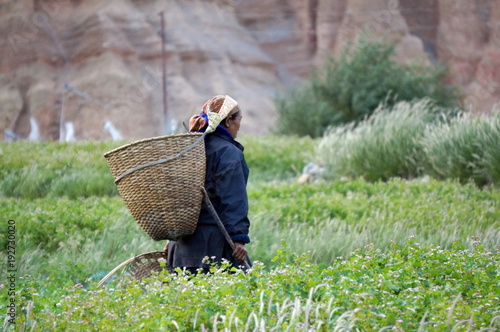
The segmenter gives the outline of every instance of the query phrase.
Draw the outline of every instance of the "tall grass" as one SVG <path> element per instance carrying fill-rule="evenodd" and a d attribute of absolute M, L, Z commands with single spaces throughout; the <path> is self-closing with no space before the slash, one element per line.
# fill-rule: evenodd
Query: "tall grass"
<path fill-rule="evenodd" d="M 394 178 L 386 183 L 382 182 L 371 183 L 361 180 L 328 182 L 309 185 L 283 184 L 261 185 L 259 189 L 250 192 L 250 205 L 252 213 L 251 244 L 251 251 L 258 259 L 268 263 L 273 254 L 280 246 L 280 240 L 285 239 L 292 253 L 310 252 L 314 262 L 328 266 L 337 255 L 347 257 L 355 250 L 370 244 L 380 249 L 386 249 L 393 243 L 402 244 L 412 235 L 418 243 L 438 245 L 449 249 L 457 241 L 464 246 L 472 248 L 472 237 L 477 237 L 490 251 L 500 247 L 500 228 L 497 221 L 500 217 L 499 201 L 500 195 L 498 191 L 481 191 L 473 185 L 462 185 L 455 181 L 439 181 L 427 178 L 408 181 Z"/>
<path fill-rule="evenodd" d="M 315 152 L 317 163 L 325 166 L 324 178 L 337 179 L 344 177 L 353 178 L 362 177 L 370 181 L 387 180 L 394 177 L 411 178 L 428 175 L 440 179 L 455 179 L 463 183 L 472 182 L 481 187 L 500 183 L 500 114 L 497 109 L 488 115 L 475 115 L 466 113 L 450 116 L 443 113 L 427 99 L 410 102 L 401 102 L 390 108 L 381 105 L 371 117 L 356 125 L 348 125 L 331 129 L 320 141 Z"/>
<path fill-rule="evenodd" d="M 412 178 L 422 174 L 421 164 L 424 157 L 419 140 L 423 135 L 427 126 L 434 120 L 439 110 L 428 100 L 423 99 L 415 102 L 400 102 L 392 108 L 387 108 L 383 105 L 379 106 L 373 115 L 356 125 L 352 124 L 330 129 L 320 142 L 316 150 L 317 162 L 326 168 L 325 177 L 330 178 L 348 177 L 355 178 L 361 176 L 370 181 L 381 180 L 386 180 L 392 177 L 399 177 Z"/>
<path fill-rule="evenodd" d="M 491 115 L 484 115 L 478 116 L 465 113 L 449 122 L 441 125 L 428 127 L 421 140 L 421 144 L 426 157 L 426 172 L 439 179 L 454 178 L 458 179 L 462 182 L 472 181 L 480 186 L 500 183 L 500 113 L 495 112 Z"/>

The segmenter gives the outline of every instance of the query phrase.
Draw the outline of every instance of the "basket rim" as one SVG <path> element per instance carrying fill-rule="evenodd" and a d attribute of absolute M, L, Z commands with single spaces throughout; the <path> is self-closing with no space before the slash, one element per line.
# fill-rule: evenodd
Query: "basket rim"
<path fill-rule="evenodd" d="M 104 153 L 103 156 L 106 158 L 112 154 L 119 151 L 135 145 L 152 141 L 163 140 L 167 138 L 179 137 L 192 136 L 200 136 L 204 134 L 202 133 L 197 132 L 193 133 L 186 133 L 170 135 L 165 135 L 147 138 L 141 139 L 121 146 L 109 151 Z"/>

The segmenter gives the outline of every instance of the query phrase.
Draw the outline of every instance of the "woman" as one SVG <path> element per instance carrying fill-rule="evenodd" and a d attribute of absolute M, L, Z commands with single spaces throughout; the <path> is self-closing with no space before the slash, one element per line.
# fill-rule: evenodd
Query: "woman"
<path fill-rule="evenodd" d="M 246 187 L 249 171 L 243 155 L 243 146 L 235 140 L 240 127 L 242 115 L 237 103 L 230 96 L 217 95 L 204 103 L 201 114 L 191 117 L 189 127 L 190 132 L 205 132 L 210 124 L 209 115 L 217 114 L 223 117 L 219 125 L 211 124 L 216 129 L 205 137 L 206 162 L 206 173 L 205 188 L 212 204 L 235 245 L 234 252 L 227 242 L 205 204 L 202 206 L 196 230 L 193 234 L 167 244 L 168 265 L 170 269 L 183 268 L 193 273 L 201 269 L 204 273 L 208 272 L 211 262 L 219 263 L 224 259 L 228 260 L 234 267 L 240 267 L 248 256 L 245 244 L 250 242 L 249 235 L 248 202 Z M 204 257 L 209 257 L 208 263 Z"/>

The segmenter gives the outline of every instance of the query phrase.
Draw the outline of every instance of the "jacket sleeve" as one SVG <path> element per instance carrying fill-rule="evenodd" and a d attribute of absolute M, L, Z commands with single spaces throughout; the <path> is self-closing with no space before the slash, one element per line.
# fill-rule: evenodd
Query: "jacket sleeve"
<path fill-rule="evenodd" d="M 244 158 L 241 151 L 233 149 L 227 149 L 221 156 L 218 166 L 215 173 L 215 184 L 217 195 L 220 200 L 218 212 L 220 218 L 227 230 L 233 241 L 245 243 L 251 242 L 248 235 L 250 224 L 248 217 L 248 198 L 246 190 L 246 180 L 244 172 Z"/>

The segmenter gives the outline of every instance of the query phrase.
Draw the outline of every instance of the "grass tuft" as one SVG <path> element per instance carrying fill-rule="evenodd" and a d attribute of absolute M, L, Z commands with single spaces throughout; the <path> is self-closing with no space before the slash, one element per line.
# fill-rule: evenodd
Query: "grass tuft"
<path fill-rule="evenodd" d="M 372 116 L 356 125 L 352 124 L 330 129 L 320 141 L 316 151 L 316 162 L 326 167 L 325 177 L 330 179 L 344 177 L 354 178 L 363 177 L 369 181 L 384 180 L 394 177 L 414 178 L 422 174 L 421 162 L 424 157 L 419 141 L 428 126 L 436 119 L 439 109 L 434 106 L 431 101 L 425 99 L 413 102 L 401 102 L 390 108 L 380 105 Z"/>

